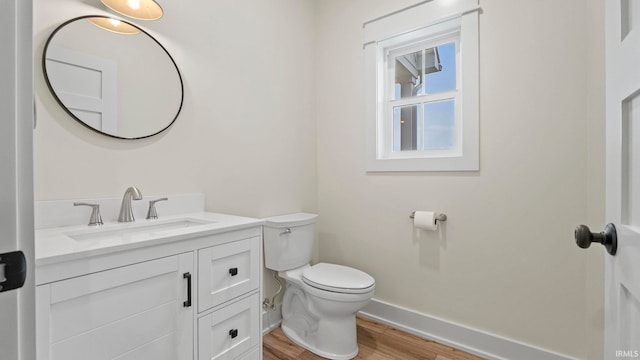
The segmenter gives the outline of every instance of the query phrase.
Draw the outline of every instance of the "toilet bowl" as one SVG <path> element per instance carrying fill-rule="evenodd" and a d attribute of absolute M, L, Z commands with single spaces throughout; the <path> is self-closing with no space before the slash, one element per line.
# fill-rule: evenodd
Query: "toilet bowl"
<path fill-rule="evenodd" d="M 265 264 L 267 268 L 278 271 L 278 275 L 287 282 L 282 307 L 283 320 L 281 327 L 285 335 L 296 344 L 320 356 L 331 359 L 353 359 L 358 353 L 355 314 L 365 306 L 373 296 L 375 287 L 375 280 L 365 272 L 345 266 L 325 263 L 310 264 L 316 214 L 293 214 L 267 219 L 264 230 L 265 254 Z"/>

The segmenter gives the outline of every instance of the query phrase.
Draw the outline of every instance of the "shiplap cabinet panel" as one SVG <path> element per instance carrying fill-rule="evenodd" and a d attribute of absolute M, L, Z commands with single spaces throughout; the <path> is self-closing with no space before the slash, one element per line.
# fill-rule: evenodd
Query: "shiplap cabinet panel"
<path fill-rule="evenodd" d="M 39 360 L 80 360 L 135 359 L 139 360 L 178 359 L 193 359 L 193 307 L 185 307 L 183 303 L 187 297 L 187 286 L 183 273 L 193 273 L 194 264 L 193 253 L 186 253 L 109 270 L 44 285 L 38 288 L 39 321 L 38 326 Z"/>

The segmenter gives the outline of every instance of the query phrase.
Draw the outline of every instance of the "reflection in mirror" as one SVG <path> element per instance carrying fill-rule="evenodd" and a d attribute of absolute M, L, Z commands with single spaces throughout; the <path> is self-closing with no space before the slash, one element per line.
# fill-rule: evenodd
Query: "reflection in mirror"
<path fill-rule="evenodd" d="M 141 20 L 156 20 L 163 16 L 163 11 L 159 4 L 152 0 L 102 0 L 103 4 L 112 10 L 122 15 Z"/>
<path fill-rule="evenodd" d="M 179 71 L 173 59 L 160 43 L 144 31 L 130 23 L 101 16 L 84 16 L 66 22 L 56 29 L 46 43 L 43 58 L 43 67 L 46 81 L 55 98 L 71 116 L 93 130 L 116 138 L 133 139 L 149 137 L 166 129 L 175 121 L 182 107 L 183 95 L 183 85 Z"/>
<path fill-rule="evenodd" d="M 97 26 L 108 31 L 114 32 L 120 34 L 127 34 L 131 35 L 140 33 L 139 29 L 133 26 L 119 20 L 111 18 L 101 17 L 92 17 L 87 19 L 88 21 Z"/>

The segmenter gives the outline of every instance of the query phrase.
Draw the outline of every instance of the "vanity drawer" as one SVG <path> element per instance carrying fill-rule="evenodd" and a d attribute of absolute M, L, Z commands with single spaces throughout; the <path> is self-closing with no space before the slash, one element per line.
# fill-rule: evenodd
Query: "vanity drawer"
<path fill-rule="evenodd" d="M 259 360 L 261 359 L 260 354 L 261 356 L 261 348 L 259 347 L 251 351 L 247 354 L 240 358 L 240 360 Z"/>
<path fill-rule="evenodd" d="M 259 322 L 260 316 L 260 301 L 259 294 L 257 293 L 249 297 L 236 302 L 213 312 L 198 319 L 198 360 L 205 360 L 213 359 L 220 360 L 226 360 L 237 359 L 241 355 L 259 344 L 260 338 Z"/>
<path fill-rule="evenodd" d="M 260 259 L 260 244 L 261 238 L 259 236 L 198 250 L 198 311 L 202 312 L 234 298 L 247 293 L 259 287 Z"/>

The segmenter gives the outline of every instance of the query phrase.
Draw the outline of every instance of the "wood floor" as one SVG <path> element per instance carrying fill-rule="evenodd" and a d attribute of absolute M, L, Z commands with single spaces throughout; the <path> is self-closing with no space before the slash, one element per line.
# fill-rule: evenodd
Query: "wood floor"
<path fill-rule="evenodd" d="M 395 359 L 410 360 L 418 359 L 435 360 L 483 360 L 479 357 L 432 341 L 424 339 L 362 317 L 357 317 L 357 333 L 359 349 L 359 355 L 354 359 L 381 360 Z M 294 344 L 283 334 L 280 327 L 267 335 L 263 338 L 263 360 L 292 360 L 296 359 L 309 360 L 321 360 L 322 358 Z"/>

